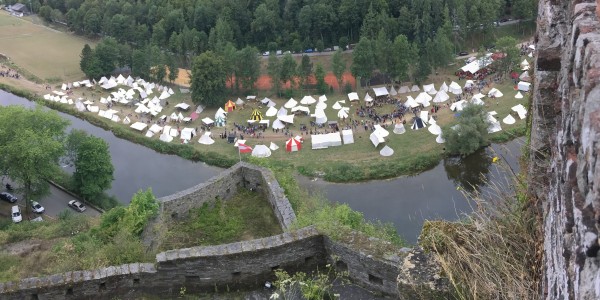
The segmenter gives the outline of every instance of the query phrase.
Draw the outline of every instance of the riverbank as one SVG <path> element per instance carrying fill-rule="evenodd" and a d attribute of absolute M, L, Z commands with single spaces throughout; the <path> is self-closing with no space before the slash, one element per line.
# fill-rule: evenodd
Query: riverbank
<path fill-rule="evenodd" d="M 443 144 L 436 144 L 434 136 L 424 130 L 416 131 L 408 129 L 404 135 L 391 134 L 386 144 L 397 152 L 393 157 L 381 157 L 377 148 L 373 149 L 369 139 L 370 132 L 359 125 L 354 128 L 354 144 L 320 150 L 310 150 L 309 139 L 304 144 L 305 149 L 294 153 L 288 153 L 283 150 L 274 151 L 269 159 L 274 164 L 295 169 L 301 174 L 310 177 L 318 177 L 331 182 L 356 182 L 392 178 L 404 175 L 413 175 L 432 168 L 445 156 Z M 0 88 L 38 103 L 69 114 L 111 131 L 117 136 L 150 148 L 160 153 L 177 155 L 192 161 L 201 161 L 211 165 L 226 168 L 238 161 L 237 149 L 225 140 L 217 139 L 214 145 L 208 146 L 192 142 L 186 145 L 175 142 L 167 143 L 158 140 L 158 136 L 148 138 L 120 123 L 116 123 L 92 113 L 77 111 L 73 106 L 43 100 L 40 95 L 48 92 L 45 86 L 30 83 L 25 80 L 0 80 Z M 232 130 L 234 124 L 244 124 L 255 107 L 259 107 L 261 103 L 248 103 L 244 109 L 229 113 L 227 127 L 213 129 L 213 135 Z M 525 130 L 524 122 L 520 120 L 514 125 L 503 125 L 504 131 L 490 135 L 491 142 L 503 142 L 524 134 Z M 282 149 L 287 138 L 283 133 L 273 133 L 268 130 L 259 138 L 249 138 L 247 144 L 268 144 L 274 141 Z M 503 99 L 495 108 L 501 116 L 510 113 L 510 107 L 515 103 L 514 99 Z M 437 115 L 439 124 L 444 125 L 453 121 L 453 112 L 444 107 Z M 177 93 L 175 99 L 185 103 L 192 104 L 188 96 Z M 506 94 L 505 98 L 513 98 L 509 95 L 511 87 L 507 85 L 498 88 Z M 309 116 L 295 118 L 298 124 L 310 123 Z M 289 133 L 300 134 L 306 139 L 310 136 L 294 127 L 297 131 L 292 128 Z M 166 115 L 176 111 L 173 104 L 163 110 Z M 212 116 L 217 109 L 208 109 L 200 115 Z M 393 110 L 393 104 L 387 104 L 381 111 Z M 284 99 L 273 99 L 278 105 L 283 105 Z M 187 125 L 191 127 L 202 127 L 200 123 Z M 388 131 L 393 128 L 392 122 L 388 121 Z M 351 107 L 352 115 L 359 107 Z M 338 116 L 328 116 L 330 120 L 336 120 Z M 140 121 L 149 121 L 140 116 Z M 332 94 L 331 98 L 341 96 Z"/>

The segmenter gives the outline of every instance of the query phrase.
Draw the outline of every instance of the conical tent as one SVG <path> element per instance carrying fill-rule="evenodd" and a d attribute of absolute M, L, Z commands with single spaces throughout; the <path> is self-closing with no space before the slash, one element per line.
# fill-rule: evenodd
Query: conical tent
<path fill-rule="evenodd" d="M 420 91 L 420 89 L 418 85 L 413 85 L 411 89 L 412 92 L 416 92 Z"/>
<path fill-rule="evenodd" d="M 226 117 L 226 111 L 224 110 L 220 107 L 219 108 L 215 114 L 215 118 L 219 117 L 220 116 L 224 117 L 225 119 Z"/>
<path fill-rule="evenodd" d="M 243 105 L 244 103 L 244 101 L 242 99 L 238 98 L 235 103 L 237 105 Z"/>
<path fill-rule="evenodd" d="M 448 100 L 449 98 L 449 97 L 446 92 L 442 89 L 441 88 L 433 99 L 433 102 L 436 103 L 440 103 Z"/>
<path fill-rule="evenodd" d="M 302 145 L 298 140 L 294 138 L 290 138 L 286 143 L 286 151 L 289 152 L 295 152 L 301 150 L 302 146 Z"/>
<path fill-rule="evenodd" d="M 252 112 L 251 116 L 251 120 L 257 121 L 261 121 L 263 119 L 263 115 L 262 114 L 258 109 L 254 109 Z"/>
<path fill-rule="evenodd" d="M 342 108 L 342 107 L 339 102 L 338 100 L 337 103 L 336 101 L 332 107 L 334 109 L 338 110 Z"/>
<path fill-rule="evenodd" d="M 440 91 L 448 92 L 448 87 L 446 83 L 444 81 L 440 88 Z"/>
<path fill-rule="evenodd" d="M 284 116 L 288 114 L 288 112 L 286 108 L 282 107 L 281 107 L 277 113 L 277 116 L 282 116 L 282 115 Z"/>
<path fill-rule="evenodd" d="M 201 144 L 209 145 L 214 144 L 215 141 L 210 137 L 211 133 L 209 132 L 205 132 L 200 138 L 198 142 Z"/>
<path fill-rule="evenodd" d="M 388 157 L 394 154 L 394 150 L 388 146 L 386 146 L 388 145 L 384 146 L 380 152 L 380 155 L 386 157 Z"/>
<path fill-rule="evenodd" d="M 268 117 L 272 117 L 276 115 L 278 111 L 273 105 L 272 107 L 268 107 L 270 108 L 266 111 L 265 115 Z"/>
<path fill-rule="evenodd" d="M 269 147 L 270 149 L 270 150 L 274 151 L 279 149 L 279 145 L 278 147 L 275 143 L 271 142 Z"/>
<path fill-rule="evenodd" d="M 416 130 L 420 129 L 424 127 L 424 124 L 421 118 L 417 117 L 414 121 L 412 127 L 411 125 L 411 129 Z"/>
<path fill-rule="evenodd" d="M 402 134 L 406 132 L 404 125 L 401 123 L 396 123 L 393 132 L 396 134 Z"/>
<path fill-rule="evenodd" d="M 236 109 L 236 105 L 233 101 L 229 100 L 228 101 L 225 105 L 224 108 L 226 112 L 230 112 Z"/>
<path fill-rule="evenodd" d="M 503 122 L 506 124 L 512 125 L 513 124 L 517 121 L 509 114 L 508 116 L 503 119 Z"/>
<path fill-rule="evenodd" d="M 440 135 L 442 132 L 440 126 L 436 124 L 433 124 L 429 126 L 428 129 L 429 132 L 435 135 Z"/>
<path fill-rule="evenodd" d="M 223 116 L 219 116 L 216 118 L 215 119 L 214 123 L 216 127 L 221 127 L 225 126 L 226 122 L 226 120 Z"/>
<path fill-rule="evenodd" d="M 284 124 L 278 119 L 273 122 L 272 127 L 274 129 L 281 129 L 285 128 L 285 124 Z"/>
<path fill-rule="evenodd" d="M 394 87 L 393 85 L 390 90 L 390 95 L 392 96 L 396 96 L 398 94 L 395 88 Z"/>
<path fill-rule="evenodd" d="M 290 98 L 284 105 L 285 108 L 290 109 L 296 106 L 297 106 L 298 102 L 292 98 Z"/>
<path fill-rule="evenodd" d="M 441 134 L 436 137 L 436 142 L 440 144 L 445 143 L 445 139 L 443 138 Z"/>

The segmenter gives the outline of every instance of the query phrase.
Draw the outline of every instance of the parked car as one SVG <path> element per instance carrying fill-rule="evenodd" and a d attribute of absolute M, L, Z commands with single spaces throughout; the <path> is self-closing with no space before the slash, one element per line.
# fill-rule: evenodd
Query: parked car
<path fill-rule="evenodd" d="M 21 212 L 19 206 L 15 205 L 16 206 L 12 206 L 11 213 L 12 220 L 14 223 L 18 223 L 22 221 L 22 217 Z"/>
<path fill-rule="evenodd" d="M 18 199 L 18 198 L 11 194 L 7 192 L 4 192 L 0 193 L 0 198 L 7 201 L 11 203 L 15 203 Z"/>
<path fill-rule="evenodd" d="M 83 212 L 87 209 L 86 208 L 83 204 L 76 200 L 70 200 L 68 203 L 69 206 L 75 210 L 79 212 Z"/>
<path fill-rule="evenodd" d="M 464 56 L 468 55 L 468 52 L 464 51 L 462 51 L 458 53 L 458 56 Z"/>
<path fill-rule="evenodd" d="M 499 22 L 502 23 L 506 22 L 509 20 L 506 18 L 502 18 L 502 20 L 501 18 Z"/>
<path fill-rule="evenodd" d="M 312 53 L 315 51 L 313 49 L 309 48 L 305 50 L 304 53 Z"/>
<path fill-rule="evenodd" d="M 45 208 L 38 203 L 39 202 L 34 201 L 31 203 L 31 207 L 33 211 L 33 212 L 38 213 L 44 213 L 45 209 Z"/>
<path fill-rule="evenodd" d="M 288 50 L 289 51 L 286 51 L 282 54 L 286 55 L 284 54 L 290 54 L 292 53 Z"/>
<path fill-rule="evenodd" d="M 30 222 L 43 222 L 43 220 L 42 216 L 38 216 L 38 217 L 31 219 Z"/>
<path fill-rule="evenodd" d="M 326 48 L 325 47 L 324 52 L 331 52 L 332 50 L 332 48 Z"/>
<path fill-rule="evenodd" d="M 280 54 L 281 56 L 283 52 L 282 51 L 282 50 L 277 50 L 276 53 L 276 55 L 280 56 Z"/>
<path fill-rule="evenodd" d="M 269 56 L 270 54 L 270 52 L 268 51 L 264 52 L 261 54 L 264 56 Z"/>

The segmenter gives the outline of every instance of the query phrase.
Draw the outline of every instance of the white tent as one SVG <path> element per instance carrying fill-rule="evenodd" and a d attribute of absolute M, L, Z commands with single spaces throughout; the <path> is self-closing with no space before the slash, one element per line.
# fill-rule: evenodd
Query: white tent
<path fill-rule="evenodd" d="M 204 118 L 203 117 L 202 122 L 206 125 L 210 125 L 214 123 L 214 121 L 208 117 Z"/>
<path fill-rule="evenodd" d="M 215 141 L 210 137 L 211 133 L 212 132 L 205 132 L 200 138 L 198 142 L 201 144 L 208 145 L 214 144 Z"/>
<path fill-rule="evenodd" d="M 519 104 L 511 108 L 514 111 L 518 114 L 520 119 L 525 119 L 527 114 L 527 110 L 525 108 L 522 104 Z"/>
<path fill-rule="evenodd" d="M 265 145 L 256 145 L 253 149 L 251 155 L 254 157 L 262 158 L 266 158 L 271 156 L 271 150 Z"/>
<path fill-rule="evenodd" d="M 116 78 L 116 82 L 121 85 L 124 85 L 126 80 L 125 77 L 122 76 L 122 74 L 118 74 L 120 75 Z"/>
<path fill-rule="evenodd" d="M 62 90 L 66 91 L 68 89 L 67 84 L 63 83 L 61 87 Z"/>
<path fill-rule="evenodd" d="M 245 103 L 242 99 L 238 98 L 235 102 L 236 105 L 243 105 Z"/>
<path fill-rule="evenodd" d="M 296 106 L 297 106 L 298 102 L 292 98 L 290 98 L 284 105 L 285 108 L 290 109 Z"/>
<path fill-rule="evenodd" d="M 253 95 L 249 95 L 245 98 L 248 100 L 255 100 L 256 98 L 257 97 Z"/>
<path fill-rule="evenodd" d="M 379 136 L 384 137 L 384 138 L 388 136 L 389 136 L 389 132 L 385 129 L 383 128 L 378 124 L 377 124 L 373 126 L 375 128 L 375 132 L 377 132 Z"/>
<path fill-rule="evenodd" d="M 503 123 L 511 125 L 515 123 L 516 121 L 510 114 L 508 116 L 503 119 Z"/>
<path fill-rule="evenodd" d="M 353 132 L 351 129 L 346 129 L 348 130 L 342 130 L 342 135 L 343 143 L 346 144 L 350 144 L 354 143 Z"/>
<path fill-rule="evenodd" d="M 451 103 L 450 109 L 453 111 L 462 111 L 465 106 L 467 105 L 467 101 L 465 100 L 461 100 L 456 102 L 452 104 Z"/>
<path fill-rule="evenodd" d="M 160 100 L 163 100 L 169 98 L 171 96 L 167 91 L 163 91 L 159 97 Z"/>
<path fill-rule="evenodd" d="M 471 104 L 480 105 L 485 105 L 485 102 L 480 99 L 481 98 L 473 97 L 470 101 Z"/>
<path fill-rule="evenodd" d="M 530 65 L 529 64 L 529 63 L 525 58 L 521 63 L 520 65 L 523 70 L 528 70 Z"/>
<path fill-rule="evenodd" d="M 278 147 L 275 143 L 271 142 L 269 148 L 270 150 L 274 151 L 279 149 L 279 145 Z"/>
<path fill-rule="evenodd" d="M 502 130 L 500 122 L 497 121 L 492 115 L 488 113 L 487 118 L 488 123 L 489 125 L 488 129 L 488 133 L 493 133 L 498 132 Z"/>
<path fill-rule="evenodd" d="M 386 87 L 374 87 L 373 90 L 375 94 L 375 97 L 385 96 L 389 95 L 389 93 Z"/>
<path fill-rule="evenodd" d="M 324 102 L 328 100 L 326 96 L 327 95 L 323 95 L 319 96 L 318 100 L 321 102 Z"/>
<path fill-rule="evenodd" d="M 215 114 L 215 119 L 219 117 L 226 118 L 226 114 L 227 114 L 223 108 L 219 107 L 219 108 Z"/>
<path fill-rule="evenodd" d="M 518 90 L 521 91 L 527 92 L 531 89 L 530 88 L 531 83 L 523 81 L 522 81 L 518 83 Z"/>
<path fill-rule="evenodd" d="M 274 129 L 281 129 L 285 128 L 285 124 L 284 124 L 278 119 L 277 119 L 273 122 L 272 127 Z"/>
<path fill-rule="evenodd" d="M 353 92 L 348 94 L 348 97 L 350 101 L 359 101 L 359 97 L 357 93 L 355 92 Z"/>
<path fill-rule="evenodd" d="M 291 112 L 295 112 L 300 111 L 304 112 L 308 114 L 310 114 L 310 109 L 308 107 L 299 105 L 300 106 L 293 107 L 291 110 Z"/>
<path fill-rule="evenodd" d="M 439 125 L 435 124 L 433 124 L 429 126 L 428 129 L 429 132 L 435 135 L 439 135 L 443 132 L 442 131 Z"/>
<path fill-rule="evenodd" d="M 312 150 L 313 149 L 324 149 L 333 146 L 338 146 L 342 145 L 342 141 L 341 137 L 340 132 L 336 132 L 332 133 L 315 135 L 311 135 Z"/>
<path fill-rule="evenodd" d="M 287 109 L 283 107 L 281 107 L 277 113 L 276 115 L 279 116 L 283 115 L 287 115 L 288 113 Z"/>
<path fill-rule="evenodd" d="M 78 101 L 75 104 L 76 109 L 81 112 L 86 110 L 85 106 L 82 102 Z"/>
<path fill-rule="evenodd" d="M 293 115 L 280 116 L 276 117 L 282 122 L 283 122 L 291 124 L 294 122 L 294 115 L 292 114 Z"/>
<path fill-rule="evenodd" d="M 241 144 L 245 144 L 246 142 L 246 140 L 241 139 L 237 139 L 234 144 L 234 147 L 238 147 L 240 143 Z"/>
<path fill-rule="evenodd" d="M 117 82 L 112 78 L 110 79 L 104 83 L 101 87 L 106 90 L 111 89 L 117 86 Z"/>
<path fill-rule="evenodd" d="M 261 103 L 266 105 L 267 104 L 272 101 L 270 100 L 272 99 L 270 99 L 266 97 L 261 100 L 260 101 Z"/>
<path fill-rule="evenodd" d="M 413 85 L 411 88 L 411 92 L 416 92 L 420 91 L 420 89 L 418 85 Z"/>
<path fill-rule="evenodd" d="M 162 132 L 163 128 L 162 126 L 161 128 L 161 126 L 157 124 L 153 124 L 148 130 L 154 133 L 158 133 Z"/>
<path fill-rule="evenodd" d="M 462 89 L 459 84 L 453 81 L 450 85 L 448 89 L 449 92 L 456 95 L 462 94 Z"/>
<path fill-rule="evenodd" d="M 173 137 L 168 134 L 164 133 L 160 135 L 159 140 L 161 140 L 161 141 L 169 143 L 170 142 L 173 140 Z"/>
<path fill-rule="evenodd" d="M 390 95 L 392 96 L 396 96 L 398 94 L 396 90 L 392 84 L 392 86 L 390 90 Z"/>
<path fill-rule="evenodd" d="M 419 116 L 424 124 L 427 125 L 427 120 L 430 118 L 428 117 L 429 111 L 420 111 L 420 115 Z"/>
<path fill-rule="evenodd" d="M 516 99 L 522 99 L 523 97 L 523 96 L 520 92 L 519 90 L 515 96 Z"/>
<path fill-rule="evenodd" d="M 373 100 L 373 98 L 367 93 L 366 92 L 364 99 L 365 102 L 372 102 Z"/>
<path fill-rule="evenodd" d="M 440 88 L 440 91 L 448 92 L 448 86 L 444 81 Z"/>
<path fill-rule="evenodd" d="M 196 132 L 195 128 L 185 128 L 181 130 L 181 139 L 190 141 L 196 134 Z"/>
<path fill-rule="evenodd" d="M 146 137 L 151 138 L 155 135 L 155 133 L 149 130 L 148 130 L 145 135 Z"/>
<path fill-rule="evenodd" d="M 466 80 L 464 87 L 466 88 L 473 87 L 475 84 L 473 80 Z"/>
<path fill-rule="evenodd" d="M 409 96 L 408 95 L 407 100 L 404 104 L 406 107 L 413 108 L 418 107 L 420 104 L 415 101 L 416 100 L 411 97 L 413 96 Z"/>
<path fill-rule="evenodd" d="M 348 110 L 344 109 L 340 109 L 337 114 L 338 118 L 343 119 L 348 118 L 349 114 L 348 116 Z"/>
<path fill-rule="evenodd" d="M 450 98 L 446 92 L 442 89 L 439 90 L 436 95 L 433 99 L 434 104 L 435 103 L 439 103 L 447 101 Z"/>
<path fill-rule="evenodd" d="M 442 136 L 442 134 L 438 135 L 436 138 L 436 142 L 440 144 L 445 143 L 445 140 Z"/>
<path fill-rule="evenodd" d="M 309 105 L 313 104 L 317 102 L 312 96 L 308 95 L 309 96 L 304 96 L 300 102 L 301 104 L 305 105 Z"/>
<path fill-rule="evenodd" d="M 399 94 L 409 93 L 410 91 L 409 87 L 407 86 L 401 86 L 398 91 Z"/>
<path fill-rule="evenodd" d="M 406 132 L 405 128 L 403 123 L 399 123 L 395 124 L 393 132 L 396 134 L 402 134 Z"/>
<path fill-rule="evenodd" d="M 169 94 L 173 95 L 174 93 L 175 92 L 171 89 L 173 88 L 169 88 L 167 91 Z"/>
<path fill-rule="evenodd" d="M 185 110 L 189 109 L 190 105 L 186 103 L 182 103 L 184 102 L 180 103 L 178 103 L 178 104 L 174 106 L 177 108 L 181 108 L 179 109 Z"/>
<path fill-rule="evenodd" d="M 271 101 L 270 101 L 265 105 L 268 107 L 273 107 L 277 104 L 275 102 Z"/>
<path fill-rule="evenodd" d="M 327 104 L 324 102 L 320 101 L 316 104 L 315 109 L 319 109 L 323 110 L 327 108 Z"/>
<path fill-rule="evenodd" d="M 474 98 L 481 99 L 485 97 L 485 95 L 480 93 L 476 94 L 472 97 Z"/>
<path fill-rule="evenodd" d="M 503 95 L 498 89 L 494 88 L 492 88 L 488 93 L 488 97 L 492 97 L 499 98 L 503 96 Z"/>
<path fill-rule="evenodd" d="M 415 99 L 416 102 L 423 105 L 425 107 L 429 106 L 430 104 L 429 102 L 433 99 L 430 95 L 425 92 L 423 92 L 419 94 Z"/>
<path fill-rule="evenodd" d="M 126 116 L 123 121 L 123 124 L 127 125 L 131 123 L 131 122 L 128 116 Z"/>
<path fill-rule="evenodd" d="M 170 116 L 171 121 L 178 121 L 179 119 L 179 117 L 174 111 Z"/>
<path fill-rule="evenodd" d="M 139 122 L 135 122 L 137 123 L 132 124 L 130 127 L 134 129 L 139 131 L 143 131 L 147 126 L 147 124 L 145 123 Z"/>
<path fill-rule="evenodd" d="M 520 80 L 523 81 L 529 81 L 527 82 L 531 81 L 531 78 L 528 71 L 524 71 L 519 77 Z"/>
<path fill-rule="evenodd" d="M 272 117 L 276 115 L 278 111 L 273 105 L 272 107 L 268 107 L 270 108 L 266 111 L 265 115 L 268 117 Z"/>
<path fill-rule="evenodd" d="M 381 151 L 380 149 L 380 155 L 386 157 L 392 156 L 394 154 L 394 150 L 388 146 L 387 145 L 383 147 Z"/>
<path fill-rule="evenodd" d="M 435 88 L 433 82 L 432 84 L 424 85 L 423 86 L 423 91 L 431 95 L 435 95 L 437 92 Z"/>
<path fill-rule="evenodd" d="M 327 117 L 324 111 L 322 110 L 316 110 L 314 115 L 315 119 L 315 123 L 320 124 L 325 124 L 327 121 Z"/>
<path fill-rule="evenodd" d="M 338 110 L 342 108 L 342 107 L 339 102 L 340 101 L 336 101 L 332 107 L 334 109 Z"/>
<path fill-rule="evenodd" d="M 385 142 L 384 137 L 380 136 L 378 133 L 378 131 L 375 131 L 371 133 L 369 138 L 375 147 L 377 147 L 380 143 L 384 143 Z"/>

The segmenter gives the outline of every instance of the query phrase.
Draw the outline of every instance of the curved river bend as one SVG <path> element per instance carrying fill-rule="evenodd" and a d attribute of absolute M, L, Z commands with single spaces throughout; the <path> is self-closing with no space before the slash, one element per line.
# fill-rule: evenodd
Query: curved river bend
<path fill-rule="evenodd" d="M 434 219 L 457 220 L 460 215 L 471 211 L 470 204 L 456 186 L 469 186 L 471 182 L 484 192 L 491 190 L 482 180 L 479 174 L 483 173 L 486 180 L 501 184 L 506 182 L 507 170 L 491 163 L 492 156 L 499 156 L 514 170 L 518 170 L 517 157 L 520 153 L 521 138 L 506 144 L 493 146 L 461 160 L 447 159 L 432 169 L 415 176 L 398 178 L 389 180 L 347 184 L 336 184 L 300 178 L 299 183 L 310 190 L 322 193 L 331 201 L 345 203 L 354 209 L 363 213 L 367 219 L 393 223 L 399 234 L 409 242 L 414 243 L 425 219 Z M 110 132 L 75 117 L 59 112 L 61 116 L 71 122 L 71 128 L 81 129 L 106 141 L 109 145 L 115 171 L 114 175 L 115 179 L 108 193 L 114 195 L 123 203 L 128 204 L 134 192 L 151 187 L 157 197 L 165 196 L 205 181 L 219 173 L 221 169 L 201 163 L 195 163 L 173 155 L 161 154 L 145 147 L 116 137 Z M 0 90 L 0 106 L 17 105 L 33 107 L 34 103 L 28 100 Z"/>

